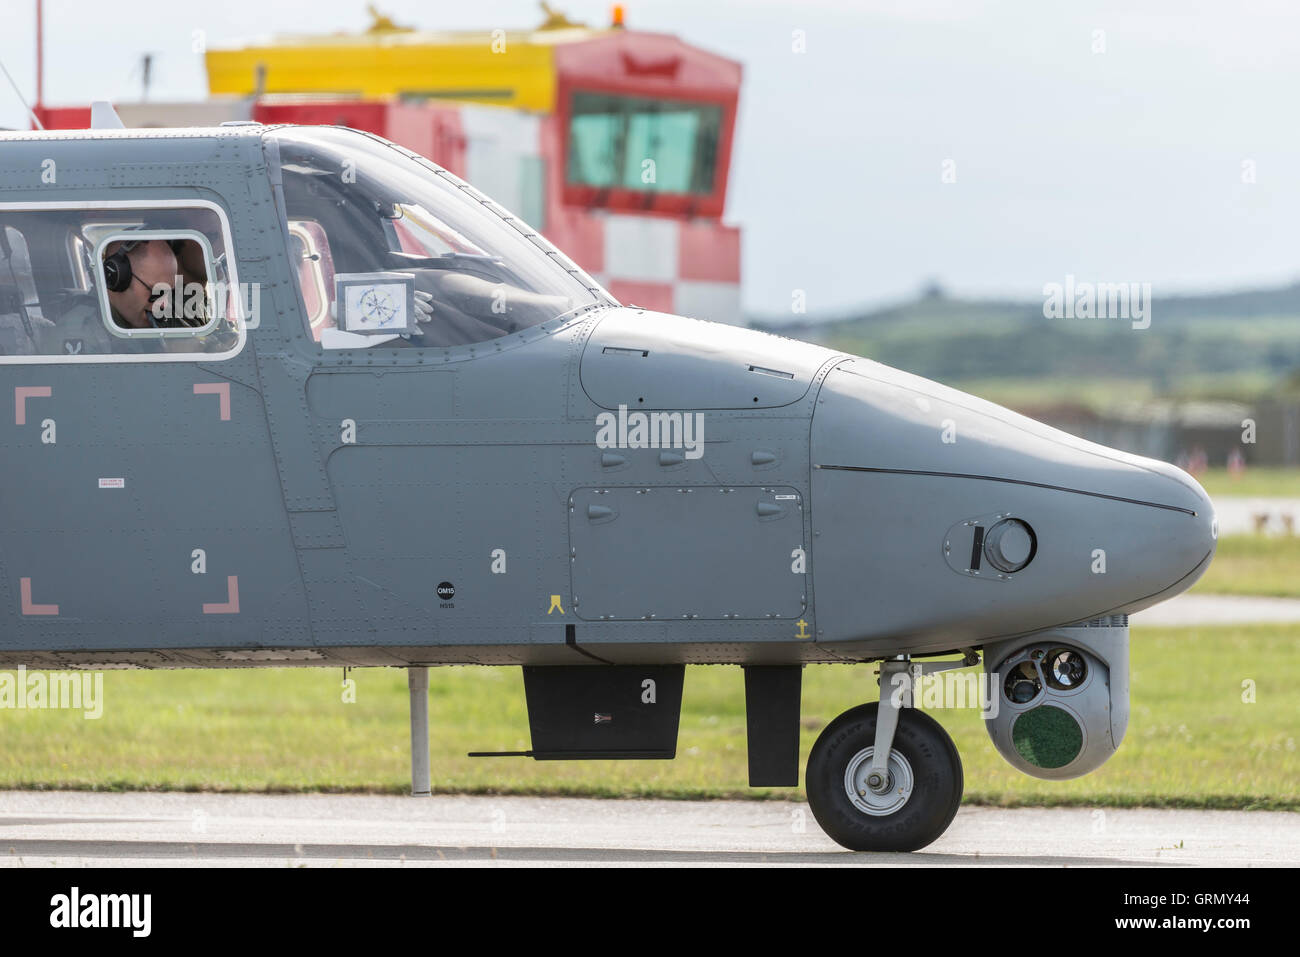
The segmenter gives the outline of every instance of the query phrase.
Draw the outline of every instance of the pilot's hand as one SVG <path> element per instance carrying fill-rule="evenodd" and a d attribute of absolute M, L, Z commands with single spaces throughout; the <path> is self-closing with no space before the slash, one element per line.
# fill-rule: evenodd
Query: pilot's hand
<path fill-rule="evenodd" d="M 434 317 L 433 298 L 431 293 L 426 292 L 419 290 L 414 290 L 414 297 L 415 317 L 418 322 L 424 323 L 431 321 Z"/>

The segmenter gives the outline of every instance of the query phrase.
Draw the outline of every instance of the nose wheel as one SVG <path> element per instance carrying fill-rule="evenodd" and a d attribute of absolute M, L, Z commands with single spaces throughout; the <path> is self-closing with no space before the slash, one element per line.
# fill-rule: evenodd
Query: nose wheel
<path fill-rule="evenodd" d="M 872 770 L 873 746 L 860 751 L 849 761 L 844 780 L 845 791 L 852 803 L 862 812 L 874 816 L 887 816 L 899 810 L 907 803 L 914 786 L 914 778 L 910 764 L 905 757 L 895 750 L 891 750 L 886 771 Z"/>
<path fill-rule="evenodd" d="M 897 709 L 897 724 L 884 770 L 875 759 L 879 705 L 873 702 L 856 707 L 839 716 L 824 730 L 813 747 L 806 770 L 806 792 L 813 815 L 826 834 L 846 848 L 858 851 L 913 851 L 930 844 L 946 830 L 956 814 L 963 791 L 963 774 L 959 755 L 949 735 L 930 715 L 908 708 Z"/>

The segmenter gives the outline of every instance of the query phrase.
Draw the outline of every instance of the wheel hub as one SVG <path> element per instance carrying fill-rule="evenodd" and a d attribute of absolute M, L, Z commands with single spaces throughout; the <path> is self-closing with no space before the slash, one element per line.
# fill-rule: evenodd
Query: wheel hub
<path fill-rule="evenodd" d="M 907 803 L 914 787 L 914 777 L 910 764 L 905 757 L 896 750 L 890 752 L 887 775 L 873 771 L 871 765 L 875 747 L 867 747 L 856 754 L 847 765 L 844 778 L 846 794 L 857 809 L 871 816 L 885 816 L 895 813 Z"/>

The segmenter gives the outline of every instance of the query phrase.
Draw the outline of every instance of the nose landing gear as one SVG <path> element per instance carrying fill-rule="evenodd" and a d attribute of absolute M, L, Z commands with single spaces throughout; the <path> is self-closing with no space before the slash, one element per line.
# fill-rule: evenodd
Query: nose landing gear
<path fill-rule="evenodd" d="M 929 715 L 901 705 L 901 697 L 910 700 L 910 695 L 897 693 L 896 685 L 910 682 L 909 662 L 898 660 L 881 663 L 881 702 L 861 705 L 840 715 L 821 733 L 809 756 L 805 782 L 809 805 L 818 824 L 836 842 L 855 851 L 913 851 L 930 844 L 946 830 L 956 814 L 963 791 L 963 772 L 958 752 L 946 731 Z M 926 670 L 962 665 L 943 663 Z"/>

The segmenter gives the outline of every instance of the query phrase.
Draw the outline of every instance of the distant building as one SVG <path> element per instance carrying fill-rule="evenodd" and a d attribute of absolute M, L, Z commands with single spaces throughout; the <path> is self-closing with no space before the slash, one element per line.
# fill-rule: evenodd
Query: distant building
<path fill-rule="evenodd" d="M 117 112 L 128 127 L 213 125 L 238 121 L 343 125 L 379 134 L 446 167 L 546 236 L 625 304 L 722 322 L 741 323 L 741 232 L 723 221 L 742 78 L 742 64 L 666 34 L 626 29 L 619 11 L 610 27 L 579 26 L 552 12 L 535 30 L 420 31 L 397 25 L 372 10 L 373 24 L 362 33 L 288 36 L 230 49 L 209 49 L 205 55 L 211 98 L 191 103 L 118 103 Z M 36 107 L 45 128 L 87 128 L 91 119 L 89 106 Z"/>
<path fill-rule="evenodd" d="M 1111 447 L 1171 462 L 1202 452 L 1211 467 L 1225 467 L 1234 450 L 1241 452 L 1247 465 L 1300 466 L 1300 398 L 1271 398 L 1252 404 L 1224 401 L 1197 400 L 1191 401 L 1157 400 L 1120 406 L 1102 413 L 1078 403 L 1022 406 L 1016 410 L 1062 430 Z M 1253 443 L 1242 442 L 1250 420 L 1254 422 Z"/>

